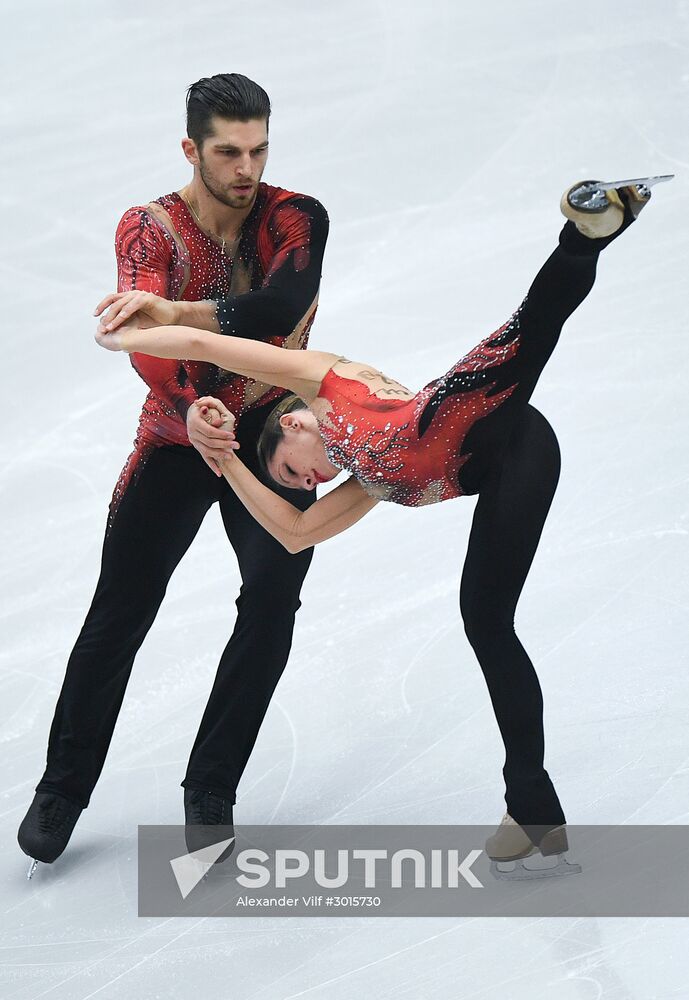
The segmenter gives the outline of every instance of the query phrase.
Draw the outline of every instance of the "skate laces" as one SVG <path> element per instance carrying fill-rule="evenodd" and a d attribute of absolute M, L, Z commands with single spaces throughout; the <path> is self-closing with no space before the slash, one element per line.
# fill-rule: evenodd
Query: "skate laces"
<path fill-rule="evenodd" d="M 42 832 L 59 834 L 63 827 L 70 819 L 73 814 L 73 805 L 65 799 L 58 796 L 53 797 L 39 806 L 39 827 Z"/>
<path fill-rule="evenodd" d="M 192 792 L 191 803 L 193 807 L 194 820 L 201 825 L 206 825 L 223 824 L 225 819 L 225 810 L 226 800 L 212 793 L 200 790 Z"/>

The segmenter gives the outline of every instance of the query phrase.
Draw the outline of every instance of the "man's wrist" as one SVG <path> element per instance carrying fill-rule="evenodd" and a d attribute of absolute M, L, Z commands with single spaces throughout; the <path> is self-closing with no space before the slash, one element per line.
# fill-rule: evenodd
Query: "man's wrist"
<path fill-rule="evenodd" d="M 221 332 L 217 319 L 217 303 L 213 300 L 198 300 L 196 301 L 177 301 L 173 303 L 176 317 L 172 325 L 188 326 L 193 328 L 216 333 Z"/>

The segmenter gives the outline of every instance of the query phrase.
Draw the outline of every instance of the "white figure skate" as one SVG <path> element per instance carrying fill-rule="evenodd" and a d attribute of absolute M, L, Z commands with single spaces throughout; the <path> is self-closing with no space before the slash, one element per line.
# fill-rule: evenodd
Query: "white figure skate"
<path fill-rule="evenodd" d="M 671 180 L 675 175 L 659 175 L 652 177 L 646 177 L 610 182 L 604 182 L 592 180 L 580 181 L 567 190 L 562 197 L 560 206 L 563 215 L 574 222 L 581 233 L 590 238 L 599 238 L 611 236 L 622 226 L 625 206 L 619 192 L 624 192 L 633 217 L 636 218 L 651 196 L 651 187 L 658 183 Z"/>
<path fill-rule="evenodd" d="M 523 830 L 510 815 L 506 812 L 496 833 L 487 839 L 485 849 L 491 860 L 490 872 L 496 879 L 512 881 L 577 874 L 582 872 L 581 866 L 567 861 L 564 855 L 568 848 L 568 844 L 565 826 L 559 826 L 548 832 L 537 847 Z M 524 864 L 527 858 L 534 858 L 532 864 Z M 557 859 L 554 863 L 550 863 L 553 857 Z"/>

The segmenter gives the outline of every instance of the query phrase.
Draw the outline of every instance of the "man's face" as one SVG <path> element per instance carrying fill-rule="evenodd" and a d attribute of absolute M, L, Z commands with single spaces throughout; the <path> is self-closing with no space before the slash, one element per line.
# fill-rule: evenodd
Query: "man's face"
<path fill-rule="evenodd" d="M 214 134 L 206 138 L 197 152 L 199 173 L 207 189 L 220 202 L 237 210 L 250 207 L 256 196 L 258 185 L 266 165 L 268 153 L 268 133 L 266 119 L 253 119 L 246 122 L 228 120 L 215 116 L 212 121 Z"/>

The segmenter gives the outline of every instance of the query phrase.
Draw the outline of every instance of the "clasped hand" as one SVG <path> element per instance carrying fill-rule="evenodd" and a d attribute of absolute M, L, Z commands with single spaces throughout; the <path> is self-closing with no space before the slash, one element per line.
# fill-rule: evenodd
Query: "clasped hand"
<path fill-rule="evenodd" d="M 241 447 L 235 437 L 235 417 L 218 398 L 207 396 L 198 399 L 190 406 L 187 415 L 187 434 L 191 443 L 199 452 L 206 463 L 218 477 L 222 475 L 219 463 L 234 457 L 234 452 Z"/>

